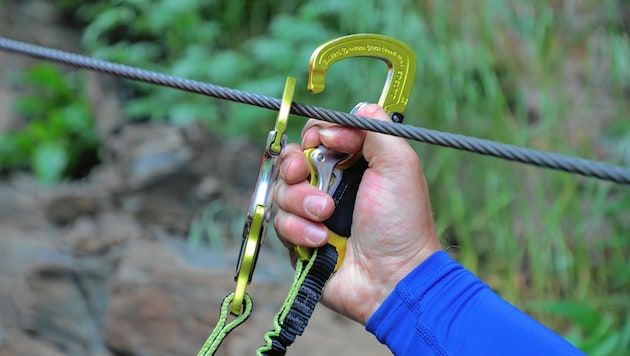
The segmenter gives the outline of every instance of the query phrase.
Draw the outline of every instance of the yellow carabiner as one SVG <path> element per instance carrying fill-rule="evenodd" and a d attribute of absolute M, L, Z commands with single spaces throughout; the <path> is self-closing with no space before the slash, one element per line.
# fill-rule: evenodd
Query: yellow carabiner
<path fill-rule="evenodd" d="M 388 67 L 388 75 L 378 103 L 391 117 L 394 122 L 401 122 L 405 111 L 414 82 L 416 69 L 416 57 L 412 49 L 404 43 L 386 36 L 375 34 L 357 34 L 338 38 L 322 44 L 313 52 L 309 64 L 309 73 L 308 90 L 313 93 L 321 93 L 324 89 L 327 69 L 336 62 L 350 57 L 370 57 L 384 61 Z M 329 244 L 334 245 L 338 253 L 338 259 L 335 271 L 340 267 L 344 258 L 347 240 L 349 236 L 358 184 L 367 164 L 360 154 L 349 156 L 334 162 L 334 170 L 329 167 L 324 168 L 332 172 L 317 171 L 322 168 L 313 163 L 312 155 L 315 149 L 305 151 L 311 173 L 311 184 L 327 191 L 333 197 L 338 196 L 335 200 L 336 208 L 332 217 L 324 222 L 330 231 Z M 300 259 L 310 259 L 313 249 L 298 246 L 294 249 Z"/>
<path fill-rule="evenodd" d="M 278 158 L 286 144 L 287 138 L 285 133 L 286 129 L 295 86 L 295 78 L 289 76 L 286 82 L 280 107 L 274 129 L 269 132 L 257 179 L 244 226 L 240 253 L 238 259 L 235 276 L 236 285 L 230 312 L 236 316 L 241 314 L 247 286 L 251 281 L 257 260 L 259 251 L 265 235 L 272 208 L 273 198 L 273 189 L 278 173 Z"/>
<path fill-rule="evenodd" d="M 356 57 L 369 57 L 383 60 L 388 65 L 388 75 L 378 103 L 387 112 L 393 116 L 394 121 L 398 122 L 397 116 L 405 111 L 414 82 L 416 70 L 416 58 L 412 49 L 403 42 L 387 36 L 376 34 L 356 34 L 338 38 L 322 44 L 313 52 L 309 64 L 309 71 L 308 90 L 313 93 L 321 93 L 324 89 L 327 69 L 334 63 L 347 58 Z"/>

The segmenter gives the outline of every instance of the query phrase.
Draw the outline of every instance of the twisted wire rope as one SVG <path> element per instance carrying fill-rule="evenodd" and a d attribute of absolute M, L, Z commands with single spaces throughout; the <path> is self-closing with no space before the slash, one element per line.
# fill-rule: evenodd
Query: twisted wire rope
<path fill-rule="evenodd" d="M 558 170 L 622 184 L 630 184 L 630 168 L 618 166 L 612 164 L 568 156 L 467 136 L 439 131 L 402 124 L 374 120 L 310 105 L 292 103 L 291 114 L 318 119 L 343 125 L 401 137 L 421 142 L 470 152 L 541 167 Z M 0 49 L 10 52 L 80 68 L 108 74 L 128 79 L 157 85 L 274 110 L 280 110 L 280 99 L 164 74 L 127 65 L 119 64 L 86 56 L 0 37 Z"/>

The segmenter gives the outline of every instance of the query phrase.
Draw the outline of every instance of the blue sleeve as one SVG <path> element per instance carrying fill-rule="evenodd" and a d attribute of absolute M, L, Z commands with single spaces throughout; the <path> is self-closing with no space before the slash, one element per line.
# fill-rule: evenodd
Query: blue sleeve
<path fill-rule="evenodd" d="M 448 256 L 447 252 L 441 251 L 434 254 L 398 283 L 395 289 L 367 322 L 366 329 L 377 337 L 380 342 L 386 344 L 395 355 L 580 355 L 584 354 L 560 336 L 505 301 L 474 275 Z"/>

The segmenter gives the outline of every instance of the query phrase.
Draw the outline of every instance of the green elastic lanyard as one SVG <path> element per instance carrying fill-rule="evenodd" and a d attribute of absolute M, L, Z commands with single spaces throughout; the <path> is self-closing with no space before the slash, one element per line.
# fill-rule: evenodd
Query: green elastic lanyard
<path fill-rule="evenodd" d="M 221 314 L 216 326 L 202 347 L 197 356 L 205 356 L 214 355 L 221 343 L 230 332 L 245 321 L 251 315 L 252 309 L 252 299 L 246 292 L 244 295 L 244 309 L 242 313 L 232 321 L 226 324 L 229 313 L 229 309 L 234 297 L 234 291 L 224 298 L 221 307 Z"/>
<path fill-rule="evenodd" d="M 288 346 L 294 341 L 295 337 L 302 334 L 321 296 L 325 284 L 333 272 L 337 261 L 338 255 L 334 246 L 328 244 L 315 250 L 309 260 L 298 259 L 296 266 L 296 272 L 293 284 L 284 303 L 274 319 L 274 329 L 265 334 L 266 344 L 257 350 L 257 355 L 284 355 Z"/>
<path fill-rule="evenodd" d="M 273 322 L 274 326 L 274 329 L 267 332 L 264 337 L 266 345 L 260 347 L 257 351 L 257 355 L 261 356 L 265 353 L 271 351 L 273 347 L 272 342 L 272 338 L 278 337 L 282 329 L 282 325 L 286 317 L 295 301 L 295 298 L 307 275 L 313 265 L 317 255 L 317 248 L 311 258 L 306 261 L 298 258 L 296 265 L 296 271 L 293 283 L 285 301 L 276 315 Z"/>
<path fill-rule="evenodd" d="M 274 329 L 267 332 L 264 336 L 266 344 L 257 349 L 257 355 L 261 356 L 276 355 L 284 355 L 288 346 L 292 343 L 297 335 L 301 335 L 307 324 L 321 295 L 324 285 L 333 272 L 338 256 L 335 247 L 328 244 L 315 250 L 309 260 L 298 259 L 296 266 L 296 271 L 293 283 L 283 304 L 273 321 Z M 221 307 L 221 313 L 218 323 L 199 352 L 197 356 L 208 356 L 214 354 L 226 336 L 235 328 L 241 324 L 251 315 L 252 307 L 252 301 L 249 295 L 245 293 L 244 302 L 244 311 L 232 321 L 226 324 L 230 306 L 234 298 L 234 293 L 230 293 L 223 301 Z"/>

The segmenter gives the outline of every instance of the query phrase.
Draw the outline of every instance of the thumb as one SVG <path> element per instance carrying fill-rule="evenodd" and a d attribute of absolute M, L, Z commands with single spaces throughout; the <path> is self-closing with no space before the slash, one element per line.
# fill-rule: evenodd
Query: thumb
<path fill-rule="evenodd" d="M 363 155 L 368 162 L 370 167 L 382 173 L 389 173 L 388 175 L 399 171 L 411 162 L 419 161 L 415 152 L 407 142 L 402 138 L 390 135 L 372 132 L 368 132 L 363 145 Z M 370 104 L 365 106 L 355 114 L 356 115 L 378 120 L 392 122 L 390 117 L 378 104 Z"/>

